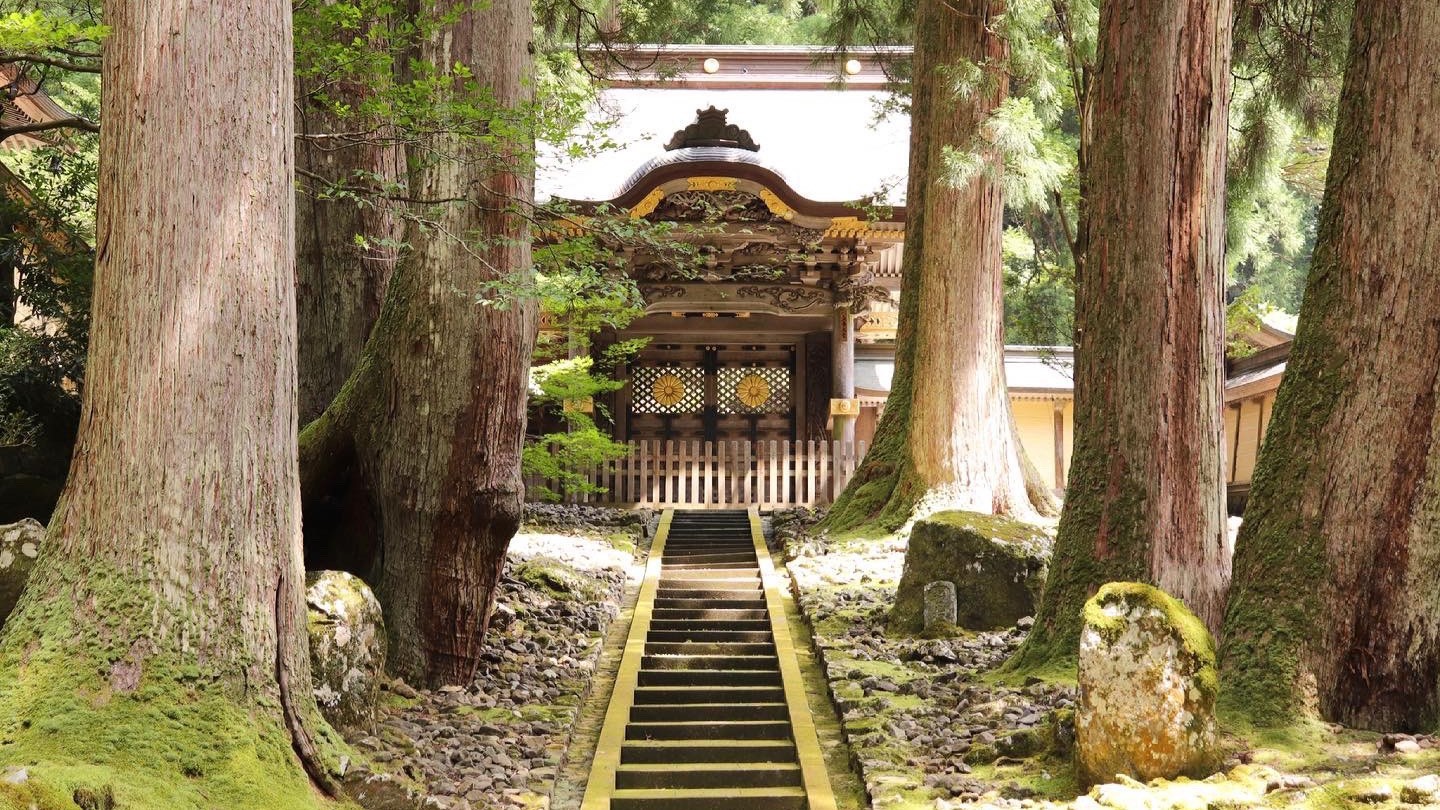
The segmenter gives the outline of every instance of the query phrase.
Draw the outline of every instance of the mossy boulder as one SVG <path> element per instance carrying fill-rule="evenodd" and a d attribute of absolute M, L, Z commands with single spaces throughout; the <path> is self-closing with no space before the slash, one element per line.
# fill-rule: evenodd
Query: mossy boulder
<path fill-rule="evenodd" d="M 4 623 L 17 603 L 37 559 L 45 534 L 45 528 L 34 519 L 26 519 L 16 523 L 0 526 L 0 627 Z"/>
<path fill-rule="evenodd" d="M 1023 617 L 1034 614 L 1044 582 L 1052 545 L 1049 537 L 1037 527 L 1007 518 L 968 512 L 941 512 L 914 524 L 890 621 L 892 629 L 917 634 L 924 629 L 924 591 L 929 582 L 954 582 L 957 602 L 956 624 L 967 629 L 990 630 L 1010 627 Z"/>
<path fill-rule="evenodd" d="M 508 570 L 508 576 L 517 582 L 556 599 L 592 602 L 602 600 L 605 595 L 604 588 L 592 578 L 585 575 L 573 566 L 553 557 L 541 555 L 513 563 Z"/>
<path fill-rule="evenodd" d="M 370 588 L 359 578 L 341 571 L 322 571 L 310 574 L 307 579 L 308 622 L 314 692 L 322 714 L 333 725 L 342 729 L 368 730 L 374 724 L 386 660 L 387 642 L 381 607 Z"/>
<path fill-rule="evenodd" d="M 1078 662 L 1079 704 L 1076 714 L 1076 745 L 1080 776 L 1089 784 L 1113 781 L 1118 775 L 1145 781 L 1158 778 L 1205 777 L 1218 766 L 1219 754 L 1215 706 L 1218 687 L 1214 642 L 1202 622 L 1180 602 L 1154 586 L 1123 582 L 1107 584 L 1085 604 Z"/>

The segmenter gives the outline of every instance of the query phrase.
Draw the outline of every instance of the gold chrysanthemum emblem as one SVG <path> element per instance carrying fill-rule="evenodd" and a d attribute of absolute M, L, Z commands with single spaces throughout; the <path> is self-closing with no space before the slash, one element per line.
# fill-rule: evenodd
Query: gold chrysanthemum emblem
<path fill-rule="evenodd" d="M 652 385 L 651 392 L 652 397 L 660 406 L 671 407 L 677 404 L 683 399 L 685 392 L 685 385 L 679 377 L 669 372 L 656 378 Z"/>
<path fill-rule="evenodd" d="M 772 390 L 770 385 L 764 378 L 757 374 L 751 373 L 742 378 L 737 385 L 737 395 L 741 402 L 749 408 L 759 408 L 769 400 Z"/>

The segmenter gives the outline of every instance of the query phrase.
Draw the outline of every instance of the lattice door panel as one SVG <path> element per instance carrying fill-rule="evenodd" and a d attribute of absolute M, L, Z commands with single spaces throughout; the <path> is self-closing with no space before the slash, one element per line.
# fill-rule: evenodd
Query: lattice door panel
<path fill-rule="evenodd" d="M 723 414 L 758 414 L 787 412 L 791 410 L 791 389 L 790 370 L 784 367 L 764 366 L 760 367 L 724 367 L 717 370 L 717 410 Z"/>
<path fill-rule="evenodd" d="M 704 369 L 697 367 L 677 367 L 642 366 L 633 369 L 631 373 L 631 399 L 633 411 L 638 414 L 681 414 L 698 412 L 704 407 L 705 391 Z"/>

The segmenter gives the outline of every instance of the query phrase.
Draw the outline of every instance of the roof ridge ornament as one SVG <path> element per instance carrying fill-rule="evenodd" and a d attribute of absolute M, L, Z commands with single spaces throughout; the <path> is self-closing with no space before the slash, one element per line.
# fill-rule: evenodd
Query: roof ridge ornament
<path fill-rule="evenodd" d="M 692 147 L 726 147 L 758 152 L 760 148 L 747 131 L 727 122 L 728 109 L 718 109 L 712 105 L 708 109 L 698 110 L 694 121 L 683 129 L 676 131 L 673 137 L 664 147 L 668 151 Z"/>

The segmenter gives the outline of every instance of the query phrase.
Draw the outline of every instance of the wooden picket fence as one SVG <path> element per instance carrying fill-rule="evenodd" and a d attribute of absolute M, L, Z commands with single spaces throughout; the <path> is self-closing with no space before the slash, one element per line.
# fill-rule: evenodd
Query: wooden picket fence
<path fill-rule="evenodd" d="M 629 455 L 586 472 L 587 480 L 605 491 L 592 493 L 565 493 L 556 481 L 527 480 L 527 490 L 533 497 L 541 485 L 562 495 L 563 502 L 652 507 L 701 508 L 736 508 L 754 506 L 762 509 L 823 505 L 832 502 L 854 474 L 867 449 L 867 442 L 813 441 L 732 441 L 710 442 L 675 440 L 629 441 Z"/>

